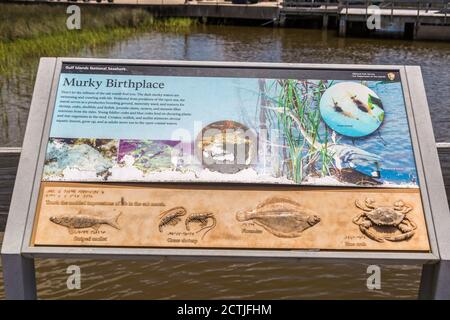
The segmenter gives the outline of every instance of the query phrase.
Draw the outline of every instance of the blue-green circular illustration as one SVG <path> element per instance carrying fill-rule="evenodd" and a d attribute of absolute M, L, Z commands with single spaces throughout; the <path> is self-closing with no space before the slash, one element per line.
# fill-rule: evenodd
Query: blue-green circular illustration
<path fill-rule="evenodd" d="M 360 137 L 368 135 L 372 133 L 379 128 L 384 118 L 384 108 L 381 100 L 375 92 L 364 85 L 354 82 L 341 82 L 332 86 L 325 91 L 320 102 L 320 110 L 322 118 L 329 127 L 338 133 L 346 136 L 355 137 Z"/>

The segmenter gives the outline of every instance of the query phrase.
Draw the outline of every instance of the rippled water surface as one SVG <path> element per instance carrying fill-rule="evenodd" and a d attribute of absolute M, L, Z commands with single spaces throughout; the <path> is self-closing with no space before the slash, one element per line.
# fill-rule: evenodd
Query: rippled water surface
<path fill-rule="evenodd" d="M 341 264 L 304 263 L 300 261 L 254 261 L 218 260 L 208 261 L 203 259 L 177 260 L 162 258 L 148 261 L 92 260 L 36 260 L 39 298 L 48 299 L 185 299 L 365 299 L 369 298 L 384 299 L 388 298 L 413 299 L 417 297 L 421 268 L 417 266 L 382 266 L 382 290 L 369 291 L 366 285 L 367 275 L 367 265 L 357 263 Z M 82 268 L 81 290 L 68 290 L 66 284 L 67 279 L 66 268 L 70 265 L 78 265 Z M 4 293 L 0 292 L 1 299 Z"/>
<path fill-rule="evenodd" d="M 336 63 L 421 65 L 437 141 L 450 141 L 450 63 L 450 42 L 422 42 L 416 41 L 351 38 L 337 38 L 334 31 L 253 27 L 221 26 L 201 26 L 186 33 L 149 33 L 130 40 L 121 42 L 106 49 L 100 49 L 78 53 L 77 56 L 143 59 L 160 59 L 238 61 L 285 62 L 300 63 Z M 28 72 L 17 76 L 19 81 L 0 81 L 1 86 L 0 113 L 7 114 L 8 122 L 3 121 L 0 136 L 0 145 L 16 146 L 21 144 L 21 140 L 24 133 L 33 84 L 33 74 Z"/>
<path fill-rule="evenodd" d="M 278 261 L 207 260 L 203 259 L 175 260 L 163 258 L 149 261 L 111 261 L 37 260 L 39 298 L 158 298 L 192 298 L 196 299 L 219 298 L 352 298 L 416 298 L 421 272 L 420 266 L 382 266 L 382 290 L 370 291 L 366 288 L 366 265 L 357 263 L 339 264 L 308 263 L 296 260 Z M 260 28 L 256 27 L 202 26 L 187 33 L 150 33 L 94 51 L 81 52 L 78 56 L 148 59 L 211 60 L 318 63 L 396 64 L 421 65 L 423 73 L 437 141 L 450 141 L 450 43 L 416 42 L 393 40 L 336 38 L 334 31 Z M 24 132 L 33 86 L 31 73 L 17 75 L 18 81 L 6 81 L 1 84 L 0 113 L 4 114 L 0 136 L 0 146 L 20 146 Z M 66 268 L 71 264 L 81 265 L 82 274 L 82 290 L 69 291 L 66 287 Z M 0 299 L 4 293 L 0 288 Z"/>

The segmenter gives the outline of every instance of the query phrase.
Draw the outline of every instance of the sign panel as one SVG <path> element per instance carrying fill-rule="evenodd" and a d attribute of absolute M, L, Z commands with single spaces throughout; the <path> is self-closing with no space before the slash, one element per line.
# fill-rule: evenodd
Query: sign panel
<path fill-rule="evenodd" d="M 430 247 L 401 78 L 399 70 L 285 68 L 161 66 L 155 65 L 78 63 L 64 62 L 61 68 L 45 157 L 42 179 L 31 241 L 33 246 L 81 246 L 207 248 L 357 250 L 430 252 Z"/>
<path fill-rule="evenodd" d="M 323 189 L 308 188 L 296 189 L 279 187 L 243 188 L 211 186 L 161 185 L 153 187 L 70 183 L 46 183 L 43 187 L 38 206 L 38 222 L 34 237 L 34 244 L 39 245 L 153 247 L 178 247 L 288 249 L 359 250 L 429 251 L 427 231 L 418 190 L 362 189 Z M 371 221 L 377 218 L 381 224 L 395 218 L 390 215 L 402 216 L 403 221 L 397 225 L 376 225 Z"/>
<path fill-rule="evenodd" d="M 64 64 L 60 78 L 43 176 L 44 181 L 169 182 L 222 182 L 381 187 L 418 188 L 418 182 L 399 72 L 341 71 L 334 72 L 302 70 L 293 78 L 269 78 L 241 76 L 200 76 L 198 71 L 183 70 L 182 74 L 170 76 L 159 75 L 162 71 L 155 67 L 135 66 L 99 66 L 72 64 Z M 119 74 L 107 70 L 120 70 Z"/>

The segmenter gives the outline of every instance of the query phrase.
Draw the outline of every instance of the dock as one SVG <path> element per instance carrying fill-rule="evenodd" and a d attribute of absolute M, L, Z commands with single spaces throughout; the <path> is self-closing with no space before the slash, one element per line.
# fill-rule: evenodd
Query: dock
<path fill-rule="evenodd" d="M 355 33 L 362 33 L 399 34 L 412 39 L 450 40 L 450 0 L 307 0 L 261 0 L 257 3 L 236 4 L 231 1 L 217 0 L 74 0 L 14 0 L 6 2 L 29 3 L 43 3 L 57 5 L 75 4 L 82 6 L 102 6 L 135 7 L 143 8 L 156 16 L 165 17 L 187 17 L 207 19 L 251 20 L 260 21 L 262 25 L 272 25 L 278 27 L 294 24 L 302 20 L 304 25 L 314 20 L 314 25 L 319 25 L 324 29 L 336 29 L 342 37 Z M 368 19 L 380 19 L 380 23 L 373 29 L 368 27 Z"/>

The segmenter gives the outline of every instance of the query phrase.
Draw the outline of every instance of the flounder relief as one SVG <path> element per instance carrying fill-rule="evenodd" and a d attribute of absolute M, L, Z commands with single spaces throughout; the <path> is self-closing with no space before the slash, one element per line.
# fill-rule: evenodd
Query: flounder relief
<path fill-rule="evenodd" d="M 118 223 L 118 219 L 122 212 L 119 213 L 113 217 L 105 218 L 90 214 L 85 214 L 81 209 L 78 214 L 72 215 L 65 215 L 53 216 L 48 219 L 54 223 L 68 228 L 69 230 L 76 229 L 93 228 L 96 232 L 100 227 L 102 225 L 108 225 L 120 231 L 120 227 Z"/>
<path fill-rule="evenodd" d="M 272 197 L 262 202 L 254 209 L 238 212 L 236 214 L 236 219 L 241 222 L 248 221 L 252 221 L 265 229 L 277 237 L 290 238 L 299 237 L 303 231 L 315 225 L 320 222 L 320 218 L 314 211 L 304 208 L 298 203 L 288 198 L 280 197 Z"/>
<path fill-rule="evenodd" d="M 363 211 L 353 219 L 353 223 L 359 226 L 361 232 L 371 239 L 379 242 L 390 241 L 400 241 L 409 239 L 413 237 L 418 226 L 407 216 L 414 209 L 400 200 L 395 202 L 392 207 L 386 206 L 376 206 L 374 199 L 366 198 L 363 206 L 357 199 L 355 202 L 355 206 Z"/>

